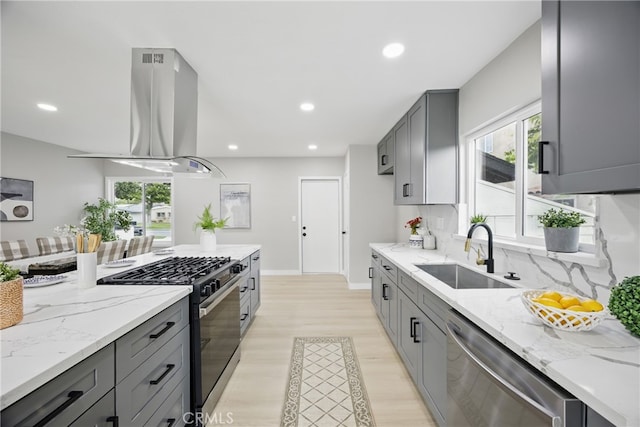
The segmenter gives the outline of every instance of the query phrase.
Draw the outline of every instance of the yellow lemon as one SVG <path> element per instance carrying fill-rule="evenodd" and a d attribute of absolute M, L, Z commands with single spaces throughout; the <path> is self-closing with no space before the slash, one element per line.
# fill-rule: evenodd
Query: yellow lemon
<path fill-rule="evenodd" d="M 559 301 L 562 297 L 562 296 L 559 292 L 553 291 L 547 291 L 540 295 L 539 299 L 540 298 L 545 298 L 550 299 L 555 301 Z"/>
<path fill-rule="evenodd" d="M 574 305 L 567 307 L 567 310 L 583 312 L 589 311 L 586 308 L 581 305 Z"/>
<path fill-rule="evenodd" d="M 595 312 L 602 311 L 604 307 L 603 306 L 602 304 L 595 300 L 591 299 L 582 302 L 581 305 L 587 310 L 585 311 Z"/>
<path fill-rule="evenodd" d="M 580 300 L 574 296 L 568 295 L 567 296 L 563 296 L 558 302 L 562 305 L 563 308 L 567 308 L 571 306 L 575 306 L 580 305 Z"/>
<path fill-rule="evenodd" d="M 543 305 L 558 308 L 563 310 L 563 306 L 556 300 L 551 299 L 547 298 L 543 298 L 541 297 L 535 301 Z"/>

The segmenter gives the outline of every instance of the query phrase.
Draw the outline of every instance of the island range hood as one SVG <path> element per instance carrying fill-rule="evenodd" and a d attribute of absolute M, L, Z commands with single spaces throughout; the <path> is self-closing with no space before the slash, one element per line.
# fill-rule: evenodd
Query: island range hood
<path fill-rule="evenodd" d="M 133 48 L 132 53 L 130 138 L 130 152 L 126 154 L 80 154 L 68 156 L 75 158 L 99 158 L 163 173 L 208 173 L 223 177 L 222 171 L 210 161 L 196 156 L 197 120 L 197 74 L 175 49 L 167 48 Z"/>

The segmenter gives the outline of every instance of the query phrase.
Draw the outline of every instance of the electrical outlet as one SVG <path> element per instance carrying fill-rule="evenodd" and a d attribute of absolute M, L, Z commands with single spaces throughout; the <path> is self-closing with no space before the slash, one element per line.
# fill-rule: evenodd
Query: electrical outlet
<path fill-rule="evenodd" d="M 436 220 L 436 229 L 443 230 L 444 228 L 444 218 L 442 217 L 437 217 Z"/>

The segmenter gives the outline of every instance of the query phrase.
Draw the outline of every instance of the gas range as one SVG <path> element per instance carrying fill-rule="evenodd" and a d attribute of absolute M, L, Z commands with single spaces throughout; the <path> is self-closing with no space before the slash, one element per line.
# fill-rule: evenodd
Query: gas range
<path fill-rule="evenodd" d="M 193 285 L 194 303 L 200 303 L 208 298 L 220 289 L 242 271 L 242 266 L 229 257 L 171 257 L 101 278 L 96 282 L 99 285 Z M 198 294 L 200 298 L 195 298 Z"/>

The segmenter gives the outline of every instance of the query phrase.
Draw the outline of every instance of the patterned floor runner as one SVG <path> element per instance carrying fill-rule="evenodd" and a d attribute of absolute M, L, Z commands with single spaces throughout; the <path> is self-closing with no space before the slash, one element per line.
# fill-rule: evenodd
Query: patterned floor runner
<path fill-rule="evenodd" d="M 295 337 L 291 360 L 288 385 L 286 393 L 281 427 L 305 427 L 309 426 L 320 427 L 356 427 L 375 426 L 367 395 L 351 337 Z"/>

